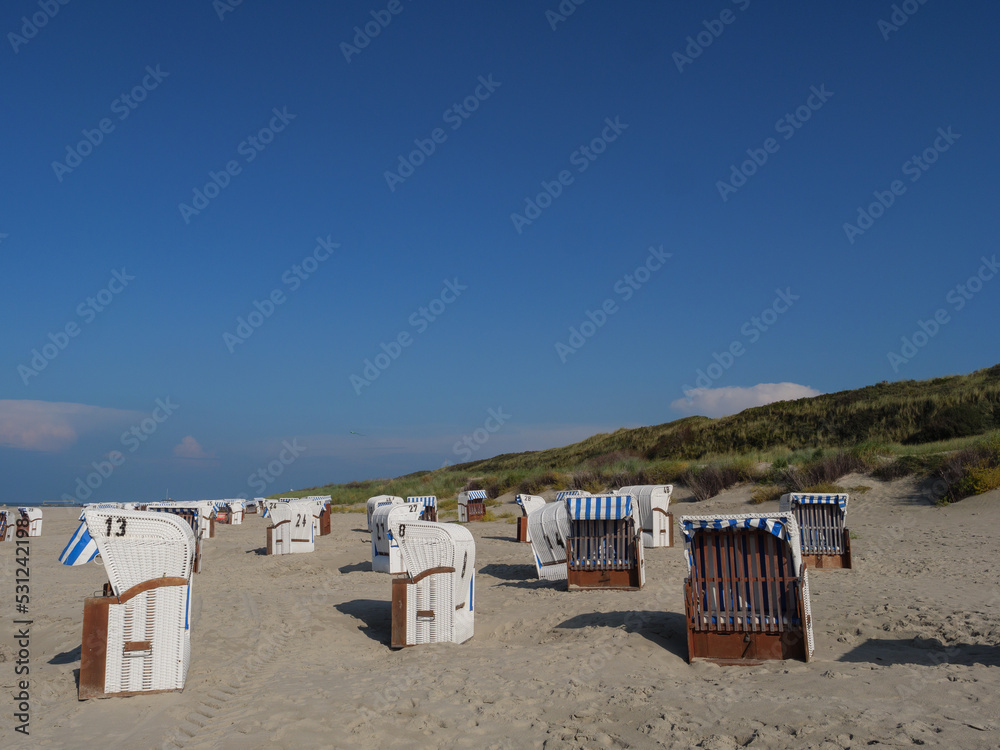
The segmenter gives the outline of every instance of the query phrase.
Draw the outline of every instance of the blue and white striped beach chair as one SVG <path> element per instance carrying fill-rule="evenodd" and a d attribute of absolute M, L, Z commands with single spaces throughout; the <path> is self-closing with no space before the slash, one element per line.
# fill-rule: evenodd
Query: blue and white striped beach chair
<path fill-rule="evenodd" d="M 846 526 L 846 515 L 849 498 L 848 494 L 808 493 L 789 493 L 781 496 L 779 503 L 780 512 L 793 514 L 800 530 L 803 559 L 807 567 L 821 568 L 852 568 L 850 534 Z"/>
<path fill-rule="evenodd" d="M 488 497 L 485 490 L 471 490 L 460 492 L 458 496 L 458 521 L 462 523 L 474 521 L 481 521 L 485 513 L 485 501 Z"/>
<path fill-rule="evenodd" d="M 684 534 L 689 574 L 684 587 L 689 662 L 698 658 L 724 663 L 752 664 L 767 659 L 801 659 L 809 661 L 814 651 L 807 571 L 803 564 L 798 527 L 793 515 L 779 513 L 712 516 L 681 516 L 680 525 Z"/>
<path fill-rule="evenodd" d="M 599 589 L 639 590 L 644 584 L 645 578 L 643 548 L 640 531 L 634 515 L 633 498 L 629 495 L 581 495 L 567 497 L 570 532 L 567 541 L 567 576 L 569 589 Z"/>

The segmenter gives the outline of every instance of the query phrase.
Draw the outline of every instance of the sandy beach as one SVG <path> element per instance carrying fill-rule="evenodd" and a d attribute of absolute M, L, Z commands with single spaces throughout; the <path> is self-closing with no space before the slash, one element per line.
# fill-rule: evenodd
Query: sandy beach
<path fill-rule="evenodd" d="M 99 561 L 72 569 L 56 559 L 77 524 L 78 509 L 45 509 L 44 536 L 31 540 L 30 739 L 13 732 L 12 699 L 14 688 L 14 544 L 0 545 L 5 618 L 0 653 L 0 681 L 6 696 L 0 735 L 2 746 L 170 748 L 511 748 L 698 747 L 722 750 L 733 748 L 1000 747 L 1000 545 L 1000 491 L 935 508 L 912 478 L 886 484 L 864 476 L 848 476 L 839 484 L 872 488 L 852 497 L 847 523 L 853 533 L 854 570 L 812 571 L 810 579 L 816 648 L 813 662 L 770 662 L 758 667 L 723 667 L 686 661 L 682 587 L 686 572 L 682 547 L 646 550 L 647 584 L 641 592 L 568 592 L 536 578 L 529 545 L 515 543 L 515 526 L 505 521 L 469 524 L 477 542 L 476 636 L 464 645 L 442 644 L 390 651 L 390 577 L 370 570 L 370 544 L 363 513 L 334 514 L 332 535 L 319 538 L 313 554 L 265 557 L 265 520 L 251 514 L 242 526 L 217 526 L 216 537 L 205 542 L 204 571 L 193 578 L 192 664 L 182 693 L 78 702 L 77 692 L 83 599 L 99 590 L 107 577 Z M 698 504 L 680 489 L 671 507 L 676 517 L 685 513 L 777 511 L 777 504 L 748 505 L 749 488 L 739 488 Z M 516 511 L 509 495 L 495 512 Z"/>

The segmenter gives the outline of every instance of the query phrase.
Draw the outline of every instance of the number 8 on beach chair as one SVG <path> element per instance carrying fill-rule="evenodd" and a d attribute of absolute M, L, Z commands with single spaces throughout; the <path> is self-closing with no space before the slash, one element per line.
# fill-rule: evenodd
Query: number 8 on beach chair
<path fill-rule="evenodd" d="M 392 579 L 392 607 L 390 647 L 395 648 L 438 642 L 463 643 L 474 636 L 475 545 L 471 532 L 463 526 L 423 521 L 407 521 L 403 514 L 393 513 L 390 530 L 399 545 L 406 574 Z"/>
<path fill-rule="evenodd" d="M 845 528 L 846 514 L 849 495 L 840 494 L 789 493 L 781 496 L 779 503 L 779 512 L 793 514 L 800 530 L 803 559 L 807 567 L 821 568 L 852 568 L 849 530 Z"/>
<path fill-rule="evenodd" d="M 641 533 L 633 514 L 633 499 L 630 495 L 604 496 L 585 496 L 567 497 L 570 528 L 567 549 L 567 574 L 569 590 L 600 589 L 637 590 L 644 585 L 644 563 Z"/>
<path fill-rule="evenodd" d="M 407 523 L 418 520 L 423 506 L 413 503 L 393 503 L 377 507 L 373 515 L 371 536 L 372 550 L 372 571 L 398 574 L 406 572 L 398 541 L 392 530 L 392 524 L 396 521 Z"/>
<path fill-rule="evenodd" d="M 172 514 L 114 509 L 86 510 L 85 521 L 87 531 L 95 543 L 109 578 L 109 596 L 85 598 L 78 699 L 183 690 L 190 660 L 190 610 L 191 578 L 195 552 L 195 534 L 184 520 Z"/>
<path fill-rule="evenodd" d="M 779 513 L 714 516 L 682 516 L 679 523 L 684 534 L 689 573 L 684 585 L 686 619 L 688 635 L 688 662 L 700 658 L 724 664 L 757 664 L 760 660 L 794 658 L 809 661 L 814 651 L 807 573 L 803 565 L 797 523 L 792 515 Z"/>

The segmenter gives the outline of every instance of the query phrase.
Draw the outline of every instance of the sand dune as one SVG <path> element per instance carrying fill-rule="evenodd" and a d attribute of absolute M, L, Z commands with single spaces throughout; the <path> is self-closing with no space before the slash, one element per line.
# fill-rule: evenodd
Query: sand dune
<path fill-rule="evenodd" d="M 204 572 L 195 576 L 191 666 L 184 693 L 77 702 L 76 687 L 84 599 L 106 581 L 103 566 L 64 567 L 55 559 L 77 524 L 78 510 L 46 509 L 44 537 L 32 540 L 31 741 L 44 748 L 117 747 L 144 748 L 400 748 L 417 746 L 459 748 L 693 747 L 714 748 L 857 748 L 870 746 L 997 747 L 1000 743 L 1000 492 L 942 508 L 932 507 L 912 479 L 884 484 L 866 477 L 846 477 L 840 484 L 871 486 L 870 492 L 853 495 L 849 515 L 856 569 L 815 572 L 810 579 L 817 651 L 811 664 L 788 661 L 746 668 L 687 663 L 682 591 L 686 570 L 681 548 L 646 550 L 647 586 L 640 592 L 566 592 L 535 577 L 529 546 L 514 543 L 515 526 L 502 522 L 472 524 L 478 562 L 476 636 L 465 645 L 441 644 L 394 652 L 389 649 L 389 575 L 370 572 L 370 548 L 362 514 L 334 514 L 332 535 L 318 539 L 315 554 L 274 557 L 263 556 L 266 520 L 250 515 L 243 526 L 217 526 L 216 538 L 206 542 Z M 0 544 L 6 635 L 0 644 L 0 682 L 9 697 L 13 688 L 13 547 Z M 674 514 L 777 509 L 747 505 L 748 490 L 738 490 L 695 504 L 683 492 L 675 499 Z M 0 732 L 4 747 L 29 745 L 13 729 L 8 708 Z"/>

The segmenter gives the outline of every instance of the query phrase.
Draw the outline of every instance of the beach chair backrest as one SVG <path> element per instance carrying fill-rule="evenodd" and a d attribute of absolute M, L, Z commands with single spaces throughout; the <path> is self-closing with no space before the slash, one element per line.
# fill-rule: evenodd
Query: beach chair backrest
<path fill-rule="evenodd" d="M 577 495 L 566 498 L 570 524 L 568 564 L 572 567 L 591 570 L 626 570 L 635 564 L 637 529 L 632 495 Z"/>
<path fill-rule="evenodd" d="M 387 495 L 380 495 L 369 498 L 366 504 L 366 509 L 367 527 L 369 531 L 373 531 L 372 522 L 372 517 L 376 508 L 384 505 L 403 504 L 404 500 L 400 497 Z"/>
<path fill-rule="evenodd" d="M 528 517 L 534 512 L 540 510 L 547 504 L 543 497 L 524 494 L 518 494 L 515 499 L 516 504 L 520 506 L 523 516 Z"/>
<path fill-rule="evenodd" d="M 566 577 L 566 559 L 568 539 L 570 535 L 570 527 L 568 509 L 565 502 L 550 503 L 528 516 L 528 530 L 537 571 L 540 578 L 557 579 Z"/>
<path fill-rule="evenodd" d="M 800 530 L 802 553 L 808 555 L 839 555 L 844 553 L 844 533 L 849 495 L 840 493 L 788 493 L 780 497 L 778 511 L 793 514 Z"/>

